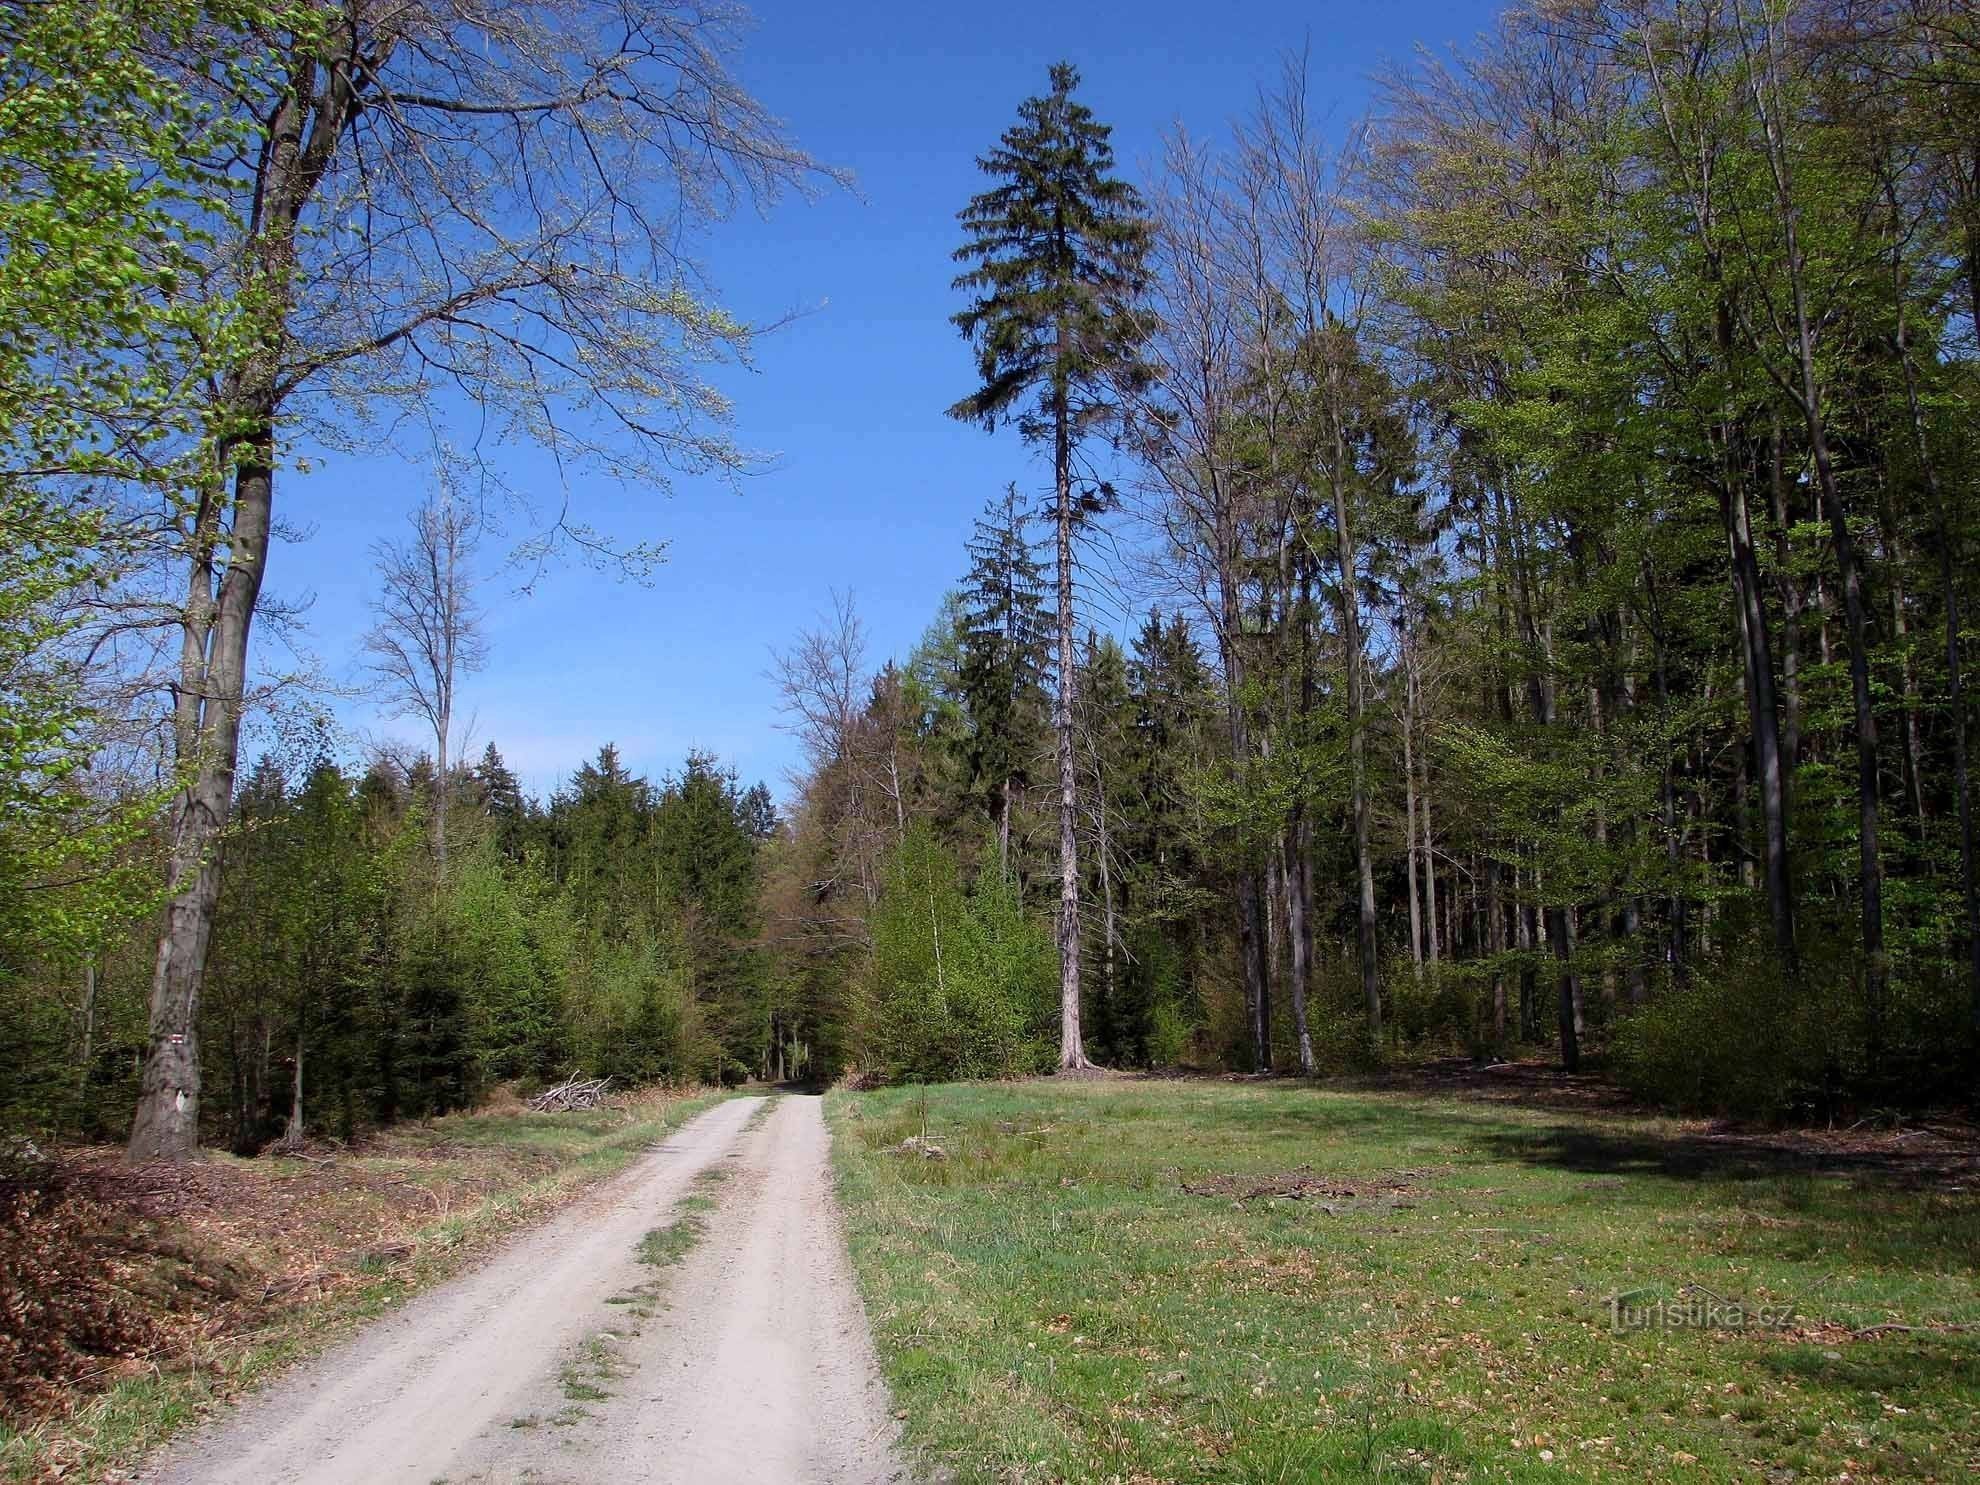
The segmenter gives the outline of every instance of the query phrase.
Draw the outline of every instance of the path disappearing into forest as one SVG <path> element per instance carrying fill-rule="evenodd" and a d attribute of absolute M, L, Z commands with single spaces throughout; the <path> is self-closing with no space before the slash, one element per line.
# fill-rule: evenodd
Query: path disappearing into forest
<path fill-rule="evenodd" d="M 784 1096 L 753 1124 L 765 1099 L 736 1098 L 700 1114 L 624 1172 L 501 1249 L 480 1267 L 421 1295 L 170 1450 L 140 1477 L 160 1485 L 564 1485 L 659 1483 L 686 1485 L 878 1485 L 904 1478 L 894 1448 L 894 1423 L 844 1249 L 828 1168 L 828 1138 L 818 1097 Z M 698 1192 L 714 1200 L 701 1240 L 671 1267 L 641 1261 L 641 1239 L 675 1219 L 678 1202 Z"/>

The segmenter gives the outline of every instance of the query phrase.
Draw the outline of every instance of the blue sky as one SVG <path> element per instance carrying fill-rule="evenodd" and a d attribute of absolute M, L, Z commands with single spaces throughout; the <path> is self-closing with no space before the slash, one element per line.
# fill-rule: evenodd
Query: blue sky
<path fill-rule="evenodd" d="M 555 571 L 524 598 L 500 569 L 487 579 L 489 664 L 463 686 L 475 752 L 492 737 L 534 792 L 546 792 L 609 739 L 632 767 L 657 778 L 696 747 L 715 751 L 782 793 L 797 750 L 779 729 L 767 658 L 828 604 L 832 588 L 853 590 L 878 660 L 911 647 L 964 567 L 963 543 L 983 503 L 1012 479 L 1034 488 L 1042 474 L 1015 439 L 951 423 L 942 410 L 970 388 L 969 353 L 950 325 L 956 211 L 983 181 L 974 164 L 1062 56 L 1082 68 L 1084 99 L 1111 125 L 1123 172 L 1138 180 L 1172 123 L 1214 136 L 1275 76 L 1281 55 L 1307 46 L 1314 109 L 1334 134 L 1366 106 L 1369 74 L 1422 44 L 1440 52 L 1488 27 L 1500 0 L 1221 4 L 1155 0 L 1135 6 L 1013 0 L 993 6 L 759 0 L 737 72 L 817 158 L 853 171 L 858 190 L 720 225 L 704 254 L 726 305 L 753 321 L 806 312 L 759 347 L 756 372 L 725 379 L 737 402 L 737 440 L 778 458 L 737 493 L 715 481 L 682 480 L 670 495 L 579 486 L 576 516 L 625 540 L 667 540 L 670 558 L 649 587 L 614 582 L 573 564 Z M 268 587 L 282 597 L 312 596 L 301 642 L 332 676 L 351 681 L 372 587 L 368 547 L 422 497 L 426 475 L 397 461 L 331 456 L 283 482 L 280 513 L 309 536 L 275 551 Z M 360 694 L 336 705 L 352 733 L 415 738 L 416 726 L 384 717 Z M 271 633 L 258 634 L 266 666 L 287 663 Z"/>

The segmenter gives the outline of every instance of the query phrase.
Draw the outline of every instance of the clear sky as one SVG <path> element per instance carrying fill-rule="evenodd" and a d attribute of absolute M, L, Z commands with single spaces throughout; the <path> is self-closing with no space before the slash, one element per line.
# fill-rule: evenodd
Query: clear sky
<path fill-rule="evenodd" d="M 1081 67 L 1084 99 L 1110 124 L 1123 172 L 1139 180 L 1172 123 L 1212 136 L 1247 109 L 1287 52 L 1307 48 L 1314 108 L 1335 135 L 1366 106 L 1370 74 L 1422 45 L 1441 52 L 1487 28 L 1501 0 L 1395 0 L 1391 3 L 1147 0 L 1135 5 L 1011 0 L 983 7 L 897 0 L 852 5 L 760 0 L 737 72 L 815 157 L 853 171 L 858 191 L 723 224 L 704 254 L 727 306 L 751 320 L 807 312 L 760 345 L 756 373 L 732 378 L 740 443 L 778 456 L 737 493 L 713 481 L 682 480 L 669 496 L 575 485 L 575 516 L 626 540 L 667 540 L 670 557 L 649 588 L 615 582 L 569 564 L 522 597 L 499 568 L 487 578 L 489 664 L 463 686 L 475 752 L 492 737 L 533 792 L 546 792 L 607 740 L 651 778 L 676 767 L 692 746 L 714 751 L 782 793 L 797 751 L 777 723 L 767 659 L 841 590 L 853 589 L 878 660 L 911 647 L 964 567 L 963 543 L 985 500 L 1012 479 L 1035 488 L 1042 474 L 1011 434 L 990 435 L 949 421 L 942 410 L 970 388 L 971 361 L 950 323 L 956 211 L 983 182 L 974 164 L 1060 57 Z M 422 497 L 427 476 L 395 460 L 330 456 L 279 490 L 280 515 L 306 536 L 275 550 L 268 589 L 283 598 L 312 597 L 300 642 L 332 676 L 351 682 L 373 582 L 368 547 Z M 359 694 L 335 708 L 353 733 L 416 738 L 415 724 L 389 720 Z M 265 666 L 288 663 L 274 634 L 256 635 Z M 529 484 L 534 462 L 517 462 L 519 483 Z"/>

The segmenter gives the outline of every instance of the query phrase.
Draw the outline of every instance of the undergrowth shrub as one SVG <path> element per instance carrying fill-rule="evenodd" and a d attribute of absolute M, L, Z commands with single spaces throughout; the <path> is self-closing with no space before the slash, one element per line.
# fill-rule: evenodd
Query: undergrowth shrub
<path fill-rule="evenodd" d="M 1385 979 L 1389 990 L 1387 1012 L 1390 1035 L 1414 1050 L 1458 1051 L 1471 1049 L 1478 1040 L 1477 1017 L 1481 981 L 1464 966 L 1439 964 L 1417 967 L 1405 962 L 1391 962 Z"/>
<path fill-rule="evenodd" d="M 1623 1084 L 1641 1098 L 1676 1110 L 1763 1119 L 1831 1114 L 1841 1090 L 1861 1067 L 1864 1042 L 1863 1007 L 1848 969 L 1810 953 L 1798 985 L 1790 986 L 1773 953 L 1757 947 L 1732 953 L 1685 985 L 1667 987 L 1616 1027 L 1613 1063 Z"/>

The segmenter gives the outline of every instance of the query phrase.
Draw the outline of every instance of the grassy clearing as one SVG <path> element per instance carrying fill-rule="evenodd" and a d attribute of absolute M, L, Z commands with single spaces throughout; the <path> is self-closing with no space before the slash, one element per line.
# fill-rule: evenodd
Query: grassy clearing
<path fill-rule="evenodd" d="M 851 1243 L 888 1376 L 924 1466 L 958 1482 L 1656 1479 L 1964 1479 L 1980 1465 L 1980 1193 L 1970 1178 L 1907 1169 L 1713 1141 L 1699 1126 L 1621 1115 L 1496 1105 L 1461 1096 L 1209 1083 L 1038 1083 L 833 1094 L 827 1105 Z M 1795 1313 L 1784 1329 L 1665 1328 L 1613 1333 L 1608 1297 L 1678 1301 L 1689 1285 Z"/>
<path fill-rule="evenodd" d="M 211 1409 L 450 1274 L 496 1237 L 549 1212 L 592 1182 L 612 1174 L 684 1121 L 729 1095 L 651 1090 L 614 1109 L 536 1116 L 515 1106 L 395 1128 L 350 1149 L 318 1147 L 309 1159 L 241 1160 L 215 1153 L 181 1173 L 126 1171 L 112 1152 L 76 1151 L 63 1158 L 66 1176 L 87 1208 L 89 1243 L 77 1254 L 156 1306 L 162 1343 L 142 1354 L 113 1357 L 30 1416 L 0 1417 L 0 1481 L 103 1480 Z M 210 1256 L 192 1284 L 155 1253 L 179 1250 Z"/>

